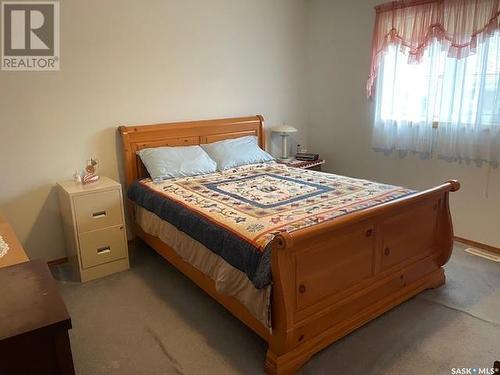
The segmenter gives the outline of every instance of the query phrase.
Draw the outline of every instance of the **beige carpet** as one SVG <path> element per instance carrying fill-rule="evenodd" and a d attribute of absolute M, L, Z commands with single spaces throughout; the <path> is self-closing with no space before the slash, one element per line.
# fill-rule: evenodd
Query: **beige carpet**
<path fill-rule="evenodd" d="M 53 272 L 60 281 L 61 291 L 73 321 L 73 328 L 70 334 L 76 372 L 80 375 L 134 374 L 262 374 L 266 348 L 263 341 L 155 253 L 146 247 L 132 250 L 131 270 L 84 284 L 65 281 L 65 265 L 56 267 Z M 492 368 L 494 360 L 500 360 L 500 264 L 465 253 L 462 247 L 457 246 L 447 269 L 448 283 L 439 289 L 425 292 L 363 327 L 319 353 L 301 370 L 299 374 L 395 374 L 416 375 L 451 374 L 454 367 Z"/>

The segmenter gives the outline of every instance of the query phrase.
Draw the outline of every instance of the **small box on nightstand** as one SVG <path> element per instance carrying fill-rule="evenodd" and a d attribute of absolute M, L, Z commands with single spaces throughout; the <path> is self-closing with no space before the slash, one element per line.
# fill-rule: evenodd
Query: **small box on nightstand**
<path fill-rule="evenodd" d="M 319 171 L 321 171 L 322 167 L 326 160 L 322 159 L 312 160 L 308 161 L 304 160 L 300 160 L 293 158 L 292 159 L 284 160 L 277 160 L 278 163 L 287 165 L 289 167 L 308 169 Z"/>
<path fill-rule="evenodd" d="M 100 181 L 84 185 L 70 181 L 58 182 L 58 190 L 61 213 L 66 240 L 68 261 L 72 266 L 76 278 L 83 282 L 102 277 L 117 272 L 129 269 L 129 263 L 127 241 L 121 185 L 117 182 L 107 177 L 101 177 Z"/>

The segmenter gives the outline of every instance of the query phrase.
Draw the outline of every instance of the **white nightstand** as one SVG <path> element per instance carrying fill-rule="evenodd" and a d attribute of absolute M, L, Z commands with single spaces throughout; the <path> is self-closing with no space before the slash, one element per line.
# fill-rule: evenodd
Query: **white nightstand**
<path fill-rule="evenodd" d="M 108 275 L 117 272 L 129 269 L 128 251 L 121 186 L 118 182 L 106 177 L 101 177 L 100 181 L 86 185 L 79 184 L 72 181 L 58 182 L 60 207 L 67 246 L 67 253 L 68 261 L 72 266 L 76 278 L 83 282 Z"/>

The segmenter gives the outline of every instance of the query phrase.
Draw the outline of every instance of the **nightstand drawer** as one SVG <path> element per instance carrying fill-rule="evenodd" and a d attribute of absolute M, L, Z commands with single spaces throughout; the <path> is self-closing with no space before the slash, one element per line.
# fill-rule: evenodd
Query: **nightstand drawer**
<path fill-rule="evenodd" d="M 114 227 L 105 229 L 81 234 L 79 238 L 82 266 L 84 268 L 88 268 L 122 258 L 127 257 L 127 251 L 124 228 L 121 226 Z"/>
<path fill-rule="evenodd" d="M 123 224 L 121 208 L 120 195 L 119 190 L 111 190 L 102 192 L 74 197 L 74 202 L 76 222 L 79 233 L 82 233 L 99 229 L 103 229 L 112 226 Z"/>

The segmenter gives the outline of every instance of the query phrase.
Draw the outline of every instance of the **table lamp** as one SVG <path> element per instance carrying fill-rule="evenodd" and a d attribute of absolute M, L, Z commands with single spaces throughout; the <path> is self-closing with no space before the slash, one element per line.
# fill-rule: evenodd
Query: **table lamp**
<path fill-rule="evenodd" d="M 288 154 L 289 152 L 287 139 L 291 133 L 297 132 L 299 130 L 292 126 L 284 124 L 282 125 L 274 128 L 271 130 L 275 133 L 278 133 L 282 138 L 282 154 L 280 158 L 280 159 L 285 160 L 289 158 Z"/>

